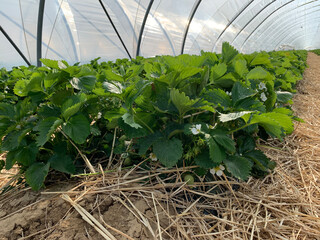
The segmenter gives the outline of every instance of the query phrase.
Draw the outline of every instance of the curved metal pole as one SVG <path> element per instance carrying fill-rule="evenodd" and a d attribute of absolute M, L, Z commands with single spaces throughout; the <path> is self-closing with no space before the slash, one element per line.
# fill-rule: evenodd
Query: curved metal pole
<path fill-rule="evenodd" d="M 189 29 L 190 25 L 195 14 L 202 0 L 198 0 L 194 5 L 191 11 L 187 25 L 184 33 L 183 38 L 181 49 L 181 54 L 185 53 L 184 52 L 185 44 Z"/>
<path fill-rule="evenodd" d="M 0 15 L 4 16 L 6 19 L 19 28 L 23 31 L 23 29 L 20 24 L 19 24 L 15 21 L 12 19 L 2 11 L 0 9 Z M 45 43 L 43 43 L 44 46 L 48 48 L 58 56 L 63 59 L 63 56 L 61 55 L 55 50 Z M 30 31 L 26 30 L 25 29 L 25 33 L 26 33 L 31 37 L 36 40 L 37 40 L 37 39 L 36 35 L 32 34 Z"/>
<path fill-rule="evenodd" d="M 248 4 L 241 9 L 239 13 L 237 13 L 237 15 L 230 21 L 219 35 L 216 41 L 212 50 L 213 52 L 215 48 L 218 41 L 222 36 L 225 32 L 233 23 L 248 7 L 255 1 L 253 0 L 251 0 Z"/>
<path fill-rule="evenodd" d="M 79 10 L 72 6 L 69 7 L 71 8 L 79 14 L 82 18 L 86 20 L 88 24 L 89 24 L 100 33 L 107 39 L 122 52 L 123 52 L 123 48 L 122 48 L 116 44 L 106 33 L 101 30 L 89 19 L 84 15 Z M 125 52 L 124 54 L 126 54 Z"/>
<path fill-rule="evenodd" d="M 127 21 L 125 21 L 129 24 L 131 31 L 132 29 L 133 38 L 134 36 L 135 41 L 137 41 L 137 36 L 134 30 L 134 28 L 128 16 L 118 1 L 115 1 L 107 3 L 109 4 L 110 8 L 111 9 L 113 10 L 114 6 L 113 9 L 110 5 L 115 4 L 116 4 L 118 8 L 114 9 L 113 13 L 114 12 L 117 12 L 118 15 L 119 13 L 117 9 L 119 9 Z"/>
<path fill-rule="evenodd" d="M 278 37 L 280 38 L 281 37 L 280 41 L 276 42 L 278 43 L 274 45 L 276 46 L 281 45 L 279 44 L 285 40 L 283 39 L 285 39 L 291 35 L 292 35 L 292 32 L 288 34 L 286 34 L 283 31 Z M 286 27 L 287 30 L 291 30 L 292 28 L 296 27 L 297 24 L 294 24 L 294 25 Z M 319 9 L 318 9 L 314 11 L 309 13 L 310 14 L 315 12 L 319 12 Z M 296 19 L 303 18 L 304 18 L 304 16 L 300 16 Z M 317 17 L 311 19 L 316 19 L 320 17 L 316 16 Z M 282 36 L 285 34 L 285 36 L 283 38 Z M 300 24 L 299 22 L 298 25 Z"/>
<path fill-rule="evenodd" d="M 140 47 L 142 39 L 142 37 L 145 25 L 150 11 L 153 3 L 154 1 L 155 0 L 150 0 L 149 4 L 144 17 L 141 27 L 138 40 L 137 45 L 136 57 L 137 56 L 141 55 L 140 54 Z"/>
<path fill-rule="evenodd" d="M 64 22 L 67 29 L 68 34 L 70 39 L 70 41 L 72 44 L 72 48 L 77 62 L 81 61 L 79 59 L 79 58 L 77 49 L 75 43 L 74 37 L 73 37 L 71 29 L 67 19 L 64 13 L 63 12 L 62 17 Z M 60 38 L 61 40 L 61 36 L 59 36 Z M 71 57 L 69 53 L 68 55 Z M 52 30 L 53 32 L 53 29 Z"/>
<path fill-rule="evenodd" d="M 292 0 L 284 4 L 272 12 L 258 24 L 254 30 L 250 33 L 242 44 L 240 48 L 242 49 L 244 45 L 257 29 L 271 16 L 276 12 L 278 11 L 287 5 L 295 1 L 296 0 Z"/>
<path fill-rule="evenodd" d="M 61 14 L 62 18 L 64 22 L 70 39 L 71 44 L 72 42 L 72 48 L 74 53 L 75 59 L 76 57 L 76 62 L 79 62 L 79 59 L 74 39 L 72 35 L 72 31 L 71 30 L 68 22 L 65 15 L 63 14 Z M 61 10 L 61 6 L 63 2 L 59 3 L 56 3 L 58 7 L 59 8 L 56 16 L 54 21 L 49 21 L 51 22 L 53 26 L 51 31 L 50 34 L 49 40 L 47 45 L 43 44 L 48 48 L 46 48 L 46 52 L 44 53 L 44 57 L 46 58 L 48 54 L 48 50 L 50 49 L 51 51 L 53 50 L 49 48 L 55 27 L 57 22 L 57 19 Z M 64 41 L 63 36 L 62 37 L 59 33 L 58 36 L 62 42 Z M 69 53 L 68 55 L 71 57 L 71 56 Z M 61 57 L 62 59 L 64 58 L 62 57 Z"/>
<path fill-rule="evenodd" d="M 314 35 L 312 34 L 307 34 L 305 35 L 301 35 L 296 37 L 292 42 L 294 42 L 298 40 L 303 37 L 309 37 L 310 35 Z M 313 47 L 315 46 L 311 45 L 313 46 L 312 49 L 319 49 L 319 46 Z M 311 48 L 311 46 L 308 46 L 303 49 L 307 50 L 309 48 Z M 318 16 L 316 19 L 315 17 L 315 20 L 319 21 L 320 19 Z"/>
<path fill-rule="evenodd" d="M 295 31 L 297 32 L 293 32 L 286 36 L 280 41 L 275 45 L 277 49 L 277 47 L 281 44 L 281 41 L 282 41 L 288 37 L 289 37 L 289 39 L 293 37 L 293 35 L 294 37 L 294 39 L 294 40 L 290 42 L 292 42 L 298 40 L 300 38 L 302 38 L 310 35 L 312 34 L 308 34 L 306 35 L 300 34 L 301 31 Z M 311 20 L 319 20 L 320 18 L 319 16 L 316 16 L 316 17 Z M 298 36 L 294 36 L 294 35 L 296 34 Z M 294 25 L 293 27 L 295 27 Z"/>
<path fill-rule="evenodd" d="M 255 18 L 263 11 L 269 6 L 276 1 L 274 0 L 273 1 L 269 3 L 265 6 L 252 18 L 244 25 L 234 38 L 231 43 L 232 45 L 234 42 L 237 38 L 242 32 Z"/>
<path fill-rule="evenodd" d="M 161 30 L 167 39 L 171 47 L 173 54 L 173 55 L 177 55 L 175 53 L 175 50 L 171 39 L 164 27 L 163 27 L 161 23 L 154 15 L 155 14 L 150 13 L 150 14 L 158 24 Z M 141 0 L 138 1 L 139 0 L 135 0 L 135 3 L 136 1 L 139 5 L 139 3 Z M 140 5 L 141 8 L 145 9 L 143 5 Z"/>
<path fill-rule="evenodd" d="M 130 59 L 132 59 L 132 58 L 126 46 L 121 37 L 114 24 L 104 5 L 101 0 L 99 0 L 99 2 L 105 13 L 112 26 L 118 37 L 121 43 L 124 48 Z"/>
<path fill-rule="evenodd" d="M 290 10 L 285 12 L 283 15 L 270 25 L 268 25 L 268 27 L 263 30 L 258 38 L 259 40 L 263 34 L 264 33 L 269 30 L 269 29 L 273 27 L 273 25 L 277 25 L 276 23 L 280 21 L 281 23 L 282 24 L 277 24 L 281 27 L 277 27 L 273 29 L 272 30 L 268 36 L 267 40 L 268 39 L 270 38 L 270 34 L 272 34 L 279 30 L 278 29 L 283 27 L 283 23 L 282 21 L 284 17 L 285 19 L 289 12 L 290 12 L 306 5 L 313 2 L 313 1 L 299 6 L 295 8 L 291 9 Z M 318 5 L 317 5 L 307 10 L 312 9 L 317 6 L 320 6 L 320 4 Z M 260 46 L 265 43 L 260 42 L 262 43 L 258 46 Z"/>
<path fill-rule="evenodd" d="M 286 24 L 286 26 L 288 21 L 284 21 L 286 22 L 280 22 L 282 23 L 278 25 L 281 26 L 274 29 L 272 29 L 276 31 L 271 31 L 269 35 L 268 33 L 268 38 L 264 40 L 266 40 L 266 41 L 271 38 L 270 34 L 272 34 L 272 36 L 279 32 L 281 32 L 283 28 L 285 28 L 287 27 L 283 24 Z M 288 13 L 301 7 L 302 7 L 301 5 L 295 8 L 290 10 L 291 11 L 287 11 L 281 16 L 282 17 L 278 19 L 272 24 L 276 24 L 277 22 L 282 20 L 282 18 L 286 18 L 288 14 Z M 258 39 L 260 39 L 261 36 L 263 36 L 262 34 L 268 30 L 272 25 L 271 25 L 262 32 Z M 308 9 L 315 9 L 315 8 L 320 6 L 320 4 Z M 295 20 L 305 16 L 298 15 L 300 16 L 297 19 L 295 16 Z M 309 13 L 308 12 L 308 16 L 309 14 L 320 10 L 316 10 Z M 258 46 L 260 46 L 264 43 L 262 43 Z M 282 36 L 282 34 L 278 35 L 281 36 Z"/>
<path fill-rule="evenodd" d="M 23 59 L 29 67 L 30 65 L 31 67 L 31 64 L 25 56 L 14 42 L 2 27 L 0 24 L 0 32 L 4 33 L 3 34 L 10 43 Z"/>
<path fill-rule="evenodd" d="M 39 67 L 41 66 L 41 62 L 40 60 L 42 56 L 42 38 L 43 22 L 44 10 L 45 4 L 45 0 L 40 0 L 39 6 L 38 17 L 37 34 L 37 66 Z"/>

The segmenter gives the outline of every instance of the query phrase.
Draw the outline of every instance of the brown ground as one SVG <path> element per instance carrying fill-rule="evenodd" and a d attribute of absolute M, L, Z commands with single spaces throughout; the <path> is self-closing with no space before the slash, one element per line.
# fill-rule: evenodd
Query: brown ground
<path fill-rule="evenodd" d="M 9 239 L 123 239 L 288 239 L 320 239 L 320 191 L 319 187 L 320 167 L 320 120 L 320 57 L 309 52 L 308 61 L 309 68 L 306 70 L 304 80 L 299 83 L 299 91 L 294 100 L 294 109 L 297 116 L 304 119 L 306 123 L 297 123 L 295 132 L 283 142 L 271 141 L 261 144 L 267 155 L 278 163 L 274 173 L 261 180 L 249 179 L 248 182 L 239 184 L 230 180 L 226 183 L 224 179 L 215 181 L 197 188 L 188 188 L 178 181 L 181 176 L 179 172 L 168 174 L 169 178 L 178 180 L 176 184 L 169 183 L 168 179 L 161 179 L 159 174 L 166 170 L 156 170 L 151 174 L 137 170 L 126 174 L 124 171 L 109 173 L 102 177 L 83 177 L 82 183 L 59 183 L 42 192 L 37 193 L 27 189 L 13 190 L 0 196 L 0 240 Z M 80 213 L 87 215 L 81 218 Z M 213 188 L 216 192 L 208 191 Z"/>

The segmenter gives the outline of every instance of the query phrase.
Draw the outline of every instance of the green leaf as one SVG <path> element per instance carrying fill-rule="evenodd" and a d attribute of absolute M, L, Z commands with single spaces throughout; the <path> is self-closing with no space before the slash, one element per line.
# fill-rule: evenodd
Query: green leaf
<path fill-rule="evenodd" d="M 7 135 L 5 137 L 2 141 L 1 148 L 2 151 L 9 151 L 13 150 L 19 146 L 21 141 L 28 132 L 25 131 L 25 129 L 23 129 L 19 131 L 15 131 L 11 132 Z"/>
<path fill-rule="evenodd" d="M 273 136 L 276 136 L 277 138 L 282 139 L 282 135 L 285 133 L 290 134 L 293 130 L 293 125 L 292 118 L 284 114 L 273 112 L 267 112 L 269 113 L 264 113 L 259 115 L 257 114 L 253 114 L 250 123 L 251 124 L 257 123 L 264 128 L 267 132 Z"/>
<path fill-rule="evenodd" d="M 183 151 L 182 142 L 178 139 L 177 138 L 167 139 L 164 138 L 155 142 L 153 145 L 153 151 L 154 153 L 162 164 L 163 164 L 167 167 L 171 167 L 175 165 L 182 156 Z"/>
<path fill-rule="evenodd" d="M 286 73 L 287 69 L 282 67 L 278 67 L 278 69 L 277 67 L 275 71 L 276 75 L 277 76 L 278 76 L 282 75 Z"/>
<path fill-rule="evenodd" d="M 62 115 L 64 119 L 68 119 L 75 114 L 78 113 L 78 112 L 87 99 L 86 95 L 82 93 L 83 94 L 77 95 L 75 95 L 67 99 L 63 104 L 61 108 Z"/>
<path fill-rule="evenodd" d="M 220 113 L 219 118 L 220 121 L 222 122 L 226 122 L 235 120 L 242 117 L 243 116 L 247 114 L 252 113 L 252 111 L 244 111 L 240 112 L 237 112 L 225 114 Z"/>
<path fill-rule="evenodd" d="M 237 140 L 238 150 L 240 154 L 244 154 L 244 153 L 252 151 L 256 148 L 256 144 L 254 138 L 252 136 L 248 135 L 241 135 L 241 136 L 237 138 Z"/>
<path fill-rule="evenodd" d="M 238 54 L 239 52 L 232 46 L 227 42 L 223 42 L 222 47 L 222 60 L 223 62 L 228 63 L 234 59 Z"/>
<path fill-rule="evenodd" d="M 123 90 L 123 87 L 121 83 L 120 82 L 112 81 L 110 82 L 104 82 L 103 85 L 104 89 L 105 89 L 110 92 L 113 93 L 117 94 L 121 94 Z"/>
<path fill-rule="evenodd" d="M 277 100 L 280 103 L 284 103 L 284 104 L 289 102 L 292 98 L 293 97 L 292 93 L 283 91 L 278 91 L 276 92 Z"/>
<path fill-rule="evenodd" d="M 90 124 L 86 117 L 84 115 L 80 114 L 78 115 L 76 115 L 70 118 L 69 121 L 62 125 L 62 129 L 75 143 L 82 144 L 85 142 L 90 133 Z"/>
<path fill-rule="evenodd" d="M 40 189 L 43 185 L 45 179 L 49 171 L 50 163 L 45 164 L 41 162 L 36 162 L 29 167 L 25 173 L 26 182 L 29 184 L 32 189 L 36 191 Z"/>
<path fill-rule="evenodd" d="M 128 110 L 129 109 L 132 107 L 132 106 L 134 102 L 143 92 L 145 88 L 151 84 L 151 82 L 141 79 L 137 80 L 139 81 L 134 82 L 124 90 L 123 95 L 125 102 L 124 102 Z"/>
<path fill-rule="evenodd" d="M 91 125 L 90 126 L 90 133 L 94 136 L 100 136 L 101 134 L 101 132 L 97 126 Z"/>
<path fill-rule="evenodd" d="M 260 52 L 262 53 L 258 53 L 250 63 L 251 66 L 259 65 L 263 65 L 267 66 L 271 65 L 270 58 L 269 54 L 268 54 L 264 52 Z"/>
<path fill-rule="evenodd" d="M 56 130 L 62 123 L 63 121 L 60 119 L 56 117 L 49 117 L 39 122 L 39 124 L 33 129 L 36 131 L 38 131 L 38 136 L 36 137 L 36 141 L 38 146 L 42 146 L 49 140 L 52 135 Z"/>
<path fill-rule="evenodd" d="M 209 105 L 203 105 L 205 106 L 200 106 L 196 108 L 198 109 L 204 110 L 214 113 L 216 112 L 215 108 Z M 205 103 L 204 101 L 203 103 Z M 206 103 L 208 103 L 207 101 Z"/>
<path fill-rule="evenodd" d="M 4 160 L 0 160 L 0 173 L 5 166 L 5 161 Z"/>
<path fill-rule="evenodd" d="M 235 60 L 233 64 L 235 72 L 241 77 L 244 78 L 245 76 L 249 71 L 247 67 L 247 63 L 246 60 L 242 59 Z"/>
<path fill-rule="evenodd" d="M 74 174 L 75 172 L 75 166 L 70 156 L 62 152 L 63 153 L 56 152 L 49 160 L 50 166 L 54 169 L 58 171 L 63 172 L 69 174 Z"/>
<path fill-rule="evenodd" d="M 40 59 L 41 62 L 46 66 L 50 68 L 57 69 L 59 69 L 58 61 L 56 60 L 44 59 Z"/>
<path fill-rule="evenodd" d="M 127 80 L 128 80 L 135 77 L 139 76 L 139 75 L 143 70 L 143 65 L 131 65 L 130 67 L 126 69 L 126 74 L 125 72 L 124 79 Z"/>
<path fill-rule="evenodd" d="M 38 115 L 39 117 L 44 119 L 50 117 L 59 117 L 60 115 L 60 108 L 54 106 L 44 105 L 40 107 L 38 111 Z"/>
<path fill-rule="evenodd" d="M 67 62 L 63 60 L 60 60 L 56 61 L 58 60 L 44 59 L 40 59 L 41 62 L 46 66 L 53 69 L 65 69 L 69 67 L 69 66 Z"/>
<path fill-rule="evenodd" d="M 252 150 L 254 151 L 247 152 L 244 156 L 251 159 L 255 164 L 255 167 L 262 171 L 268 171 L 269 167 L 269 163 L 270 161 L 266 156 L 264 153 L 259 150 Z"/>
<path fill-rule="evenodd" d="M 180 115 L 181 116 L 182 116 L 187 112 L 195 108 L 192 107 L 199 101 L 197 100 L 192 100 L 187 96 L 186 96 L 184 92 L 180 93 L 178 89 L 171 89 L 170 94 L 170 98 L 173 103 L 178 110 Z"/>
<path fill-rule="evenodd" d="M 228 136 L 227 132 L 218 129 L 214 129 L 216 130 L 211 131 L 210 135 L 213 137 L 216 142 L 217 143 L 226 150 L 231 153 L 234 153 L 236 149 L 235 147 L 235 143 L 233 139 L 232 139 Z"/>
<path fill-rule="evenodd" d="M 228 157 L 224 159 L 224 163 L 226 166 L 228 171 L 235 177 L 240 179 L 245 180 L 247 179 L 250 173 L 252 167 L 252 163 L 246 158 L 238 156 L 232 155 L 233 156 L 228 156 Z"/>
<path fill-rule="evenodd" d="M 5 118 L 14 119 L 15 115 L 14 105 L 6 103 L 0 103 L 0 118 Z"/>
<path fill-rule="evenodd" d="M 241 100 L 255 95 L 256 93 L 255 91 L 249 88 L 245 85 L 243 83 L 237 82 L 233 85 L 232 92 L 232 99 L 233 105 L 234 105 Z"/>
<path fill-rule="evenodd" d="M 35 143 L 32 143 L 19 149 L 16 153 L 14 158 L 18 163 L 23 165 L 25 166 L 29 166 L 35 162 L 36 161 L 36 157 L 38 153 L 38 148 Z"/>
<path fill-rule="evenodd" d="M 287 108 L 283 107 L 281 108 L 277 108 L 273 109 L 273 112 L 284 114 L 290 116 L 294 115 L 293 114 L 293 111 Z"/>
<path fill-rule="evenodd" d="M 151 134 L 143 138 L 140 138 L 138 143 L 139 149 L 139 155 L 144 155 L 147 151 L 153 144 L 154 143 L 162 137 L 161 133 L 158 131 L 153 134 Z"/>
<path fill-rule="evenodd" d="M 213 161 L 210 157 L 209 152 L 208 150 L 203 150 L 199 155 L 195 157 L 195 161 L 196 165 L 200 166 L 201 168 L 208 169 L 212 168 L 217 166 L 217 163 Z"/>
<path fill-rule="evenodd" d="M 262 80 L 260 79 L 265 79 L 267 78 L 269 73 L 264 69 L 261 67 L 257 67 L 253 69 L 247 74 L 246 78 L 249 80 L 251 79 L 253 80 L 257 79 Z"/>
<path fill-rule="evenodd" d="M 202 69 L 201 68 L 193 67 L 185 67 L 181 73 L 180 74 L 178 78 L 178 80 L 181 80 L 186 79 L 193 76 L 198 73 L 202 71 Z"/>
<path fill-rule="evenodd" d="M 36 73 L 33 73 L 31 79 L 28 83 L 25 89 L 23 90 L 27 93 L 32 92 L 39 92 L 43 91 L 42 84 L 43 86 L 43 78 L 44 78 L 43 74 L 38 73 L 34 72 Z"/>
<path fill-rule="evenodd" d="M 206 91 L 200 96 L 203 98 L 207 101 L 221 107 L 225 110 L 232 106 L 231 98 L 230 97 L 226 92 L 221 89 L 214 89 Z"/>
<path fill-rule="evenodd" d="M 108 81 L 115 81 L 122 82 L 124 81 L 123 77 L 119 74 L 115 73 L 111 70 L 105 70 L 103 71 Z"/>
<path fill-rule="evenodd" d="M 63 60 L 59 60 L 58 63 L 58 67 L 61 69 L 65 69 L 70 66 L 68 64 L 67 62 Z"/>
<path fill-rule="evenodd" d="M 16 162 L 18 160 L 15 157 L 16 153 L 20 150 L 19 149 L 17 150 L 12 150 L 8 152 L 7 152 L 6 156 L 5 167 L 6 170 L 10 170 Z"/>
<path fill-rule="evenodd" d="M 23 72 L 21 70 L 17 69 L 13 69 L 11 73 L 11 76 L 15 78 L 15 79 L 20 78 L 24 78 L 25 76 Z"/>
<path fill-rule="evenodd" d="M 11 123 L 13 122 L 9 120 L 11 119 L 5 118 L 1 119 L 0 120 L 0 137 L 2 140 L 2 137 L 6 135 L 10 130 L 9 130 L 13 123 Z"/>
<path fill-rule="evenodd" d="M 94 88 L 96 80 L 96 77 L 94 76 L 83 76 L 78 78 L 74 77 L 70 80 L 71 85 L 76 89 L 81 90 L 85 90 L 90 91 Z"/>
<path fill-rule="evenodd" d="M 120 129 L 124 131 L 125 135 L 129 138 L 137 138 L 147 136 L 149 132 L 144 128 L 139 128 L 137 129 L 130 126 L 124 122 L 122 118 L 119 118 L 117 122 Z"/>
<path fill-rule="evenodd" d="M 222 77 L 227 71 L 227 65 L 224 63 L 219 63 L 217 64 L 211 68 L 211 81 L 214 82 L 218 79 Z"/>
<path fill-rule="evenodd" d="M 273 110 L 276 102 L 277 96 L 274 90 L 274 82 L 272 81 L 268 81 L 266 85 L 267 89 L 268 96 L 266 101 L 264 103 L 266 107 L 266 110 L 269 112 Z M 260 98 L 261 100 L 261 96 L 260 94 Z"/>
<path fill-rule="evenodd" d="M 46 90 L 47 91 L 53 86 L 58 83 L 60 75 L 60 73 L 58 72 L 49 72 L 44 78 L 43 85 L 44 83 L 44 87 Z"/>
<path fill-rule="evenodd" d="M 111 122 L 114 118 L 115 119 L 122 117 L 127 111 L 126 109 L 122 108 L 117 108 L 119 109 L 113 108 L 115 109 L 109 110 L 104 114 L 104 118 Z"/>
<path fill-rule="evenodd" d="M 59 106 L 60 106 L 64 103 L 66 99 L 70 97 L 72 94 L 72 93 L 71 89 L 67 90 L 68 89 L 62 89 L 64 90 L 59 90 L 54 92 L 50 99 L 53 104 Z"/>
<path fill-rule="evenodd" d="M 141 128 L 142 128 L 142 126 L 136 123 L 134 119 L 134 116 L 133 115 L 129 113 L 125 113 L 122 117 L 123 121 L 130 126 L 136 129 Z"/>
<path fill-rule="evenodd" d="M 226 155 L 225 150 L 220 147 L 215 140 L 211 137 L 207 140 L 207 144 L 209 148 L 209 152 L 210 158 L 216 165 L 219 164 L 225 159 Z"/>
<path fill-rule="evenodd" d="M 260 116 L 262 115 L 267 118 L 272 119 L 272 121 L 276 122 L 284 129 L 286 134 L 288 134 L 292 133 L 294 129 L 292 119 L 291 117 L 281 113 L 273 112 L 269 112 L 271 113 L 267 113 L 259 115 Z"/>
<path fill-rule="evenodd" d="M 247 98 L 246 98 L 239 101 L 234 105 L 234 109 L 239 110 L 237 111 L 246 110 L 255 111 L 266 112 L 266 109 L 263 103 L 264 102 L 262 102 L 251 97 Z"/>
<path fill-rule="evenodd" d="M 235 73 L 230 72 L 226 74 L 225 75 L 218 79 L 214 82 L 214 85 L 221 88 L 230 88 L 232 87 L 234 83 L 238 81 L 238 77 L 233 74 Z"/>
<path fill-rule="evenodd" d="M 27 93 L 26 87 L 28 84 L 30 80 L 22 79 L 20 79 L 20 80 L 16 82 L 13 90 L 16 95 L 20 97 L 24 97 L 27 96 L 28 92 Z"/>

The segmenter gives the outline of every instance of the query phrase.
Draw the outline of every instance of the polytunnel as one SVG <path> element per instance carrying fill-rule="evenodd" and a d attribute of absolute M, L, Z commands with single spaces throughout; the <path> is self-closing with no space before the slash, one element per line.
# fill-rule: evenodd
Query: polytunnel
<path fill-rule="evenodd" d="M 40 58 L 63 59 L 71 63 L 79 62 L 84 63 L 100 56 L 102 60 L 114 60 L 118 58 L 134 58 L 138 56 L 150 57 L 157 55 L 199 54 L 201 50 L 220 52 L 223 41 L 227 41 L 239 50 L 245 53 L 264 50 L 315 49 L 320 48 L 320 0 L 314 0 L 175 0 L 80 0 L 0 0 L 0 66 L 8 68 L 19 65 L 41 65 Z"/>

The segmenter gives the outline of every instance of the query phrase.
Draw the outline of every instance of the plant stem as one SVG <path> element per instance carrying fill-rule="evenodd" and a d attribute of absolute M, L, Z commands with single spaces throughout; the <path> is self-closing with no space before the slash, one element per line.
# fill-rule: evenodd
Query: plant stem
<path fill-rule="evenodd" d="M 116 127 L 114 131 L 114 135 L 113 139 L 111 152 L 110 154 L 109 161 L 107 167 L 107 169 L 110 168 L 112 161 L 114 149 L 116 137 L 117 129 L 119 127 Z"/>
<path fill-rule="evenodd" d="M 253 124 L 246 124 L 244 125 L 243 126 L 238 128 L 234 130 L 229 131 L 229 134 L 231 134 L 242 129 L 247 127 Z"/>
<path fill-rule="evenodd" d="M 204 110 L 202 111 L 188 115 L 184 116 L 183 119 L 189 118 L 194 116 L 199 115 L 208 111 L 209 110 Z"/>
<path fill-rule="evenodd" d="M 86 156 L 87 155 L 84 155 L 76 145 L 62 130 L 61 128 L 60 131 L 70 142 L 76 149 L 86 164 L 89 169 L 91 173 L 96 173 L 96 172 L 93 167 L 92 165 Z"/>
<path fill-rule="evenodd" d="M 168 139 L 169 137 L 169 139 L 173 136 L 179 133 L 185 132 L 183 131 L 185 130 L 177 129 L 173 131 L 169 134 Z"/>
<path fill-rule="evenodd" d="M 136 119 L 140 122 L 153 134 L 154 132 L 146 123 L 135 115 Z M 136 113 L 135 110 L 134 113 Z"/>

